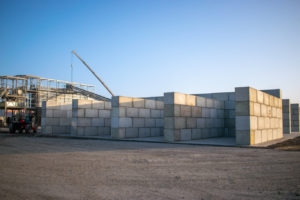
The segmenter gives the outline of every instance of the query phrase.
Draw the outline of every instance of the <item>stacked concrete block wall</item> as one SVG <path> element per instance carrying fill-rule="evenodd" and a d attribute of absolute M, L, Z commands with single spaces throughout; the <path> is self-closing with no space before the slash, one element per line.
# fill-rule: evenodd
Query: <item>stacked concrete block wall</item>
<path fill-rule="evenodd" d="M 154 99 L 135 98 L 129 97 L 116 96 L 112 98 L 112 104 L 111 133 L 112 137 L 120 139 L 125 138 L 149 137 L 162 136 L 163 134 L 163 127 L 164 105 L 163 101 Z"/>
<path fill-rule="evenodd" d="M 235 104 L 236 110 L 236 144 L 241 145 L 252 145 L 281 138 L 283 137 L 282 123 L 282 100 L 278 98 L 261 91 L 248 87 L 240 87 L 235 89 L 235 95 L 236 100 Z"/>
<path fill-rule="evenodd" d="M 42 130 L 42 134 L 48 134 L 52 135 L 61 134 L 70 134 L 71 129 L 72 113 L 72 104 L 67 102 L 65 103 L 53 101 L 44 101 L 42 104 L 42 119 L 41 124 Z"/>
<path fill-rule="evenodd" d="M 224 136 L 227 137 L 234 137 L 235 135 L 235 93 L 233 92 L 223 92 L 221 93 L 214 93 L 198 94 L 194 94 L 197 96 L 201 96 L 207 98 L 218 99 L 216 100 L 224 101 L 224 114 L 225 112 L 224 119 Z"/>
<path fill-rule="evenodd" d="M 282 102 L 282 109 L 283 125 L 283 133 L 286 134 L 290 134 L 291 132 L 291 109 L 290 100 L 288 99 L 283 99 Z"/>
<path fill-rule="evenodd" d="M 205 138 L 216 137 L 224 136 L 224 101 L 197 96 L 179 93 L 172 92 L 170 93 L 164 93 L 164 101 L 165 105 L 164 112 L 164 137 L 166 141 L 170 142 L 188 140 L 192 140 Z"/>
<path fill-rule="evenodd" d="M 291 131 L 294 132 L 300 132 L 300 128 L 299 125 L 300 125 L 299 121 L 300 117 L 299 114 L 300 116 L 299 108 L 299 104 L 291 104 Z"/>
<path fill-rule="evenodd" d="M 107 101 L 82 100 L 74 99 L 72 105 L 73 109 L 72 110 L 72 130 L 71 128 L 72 135 L 79 136 L 109 136 L 111 132 L 111 102 Z"/>

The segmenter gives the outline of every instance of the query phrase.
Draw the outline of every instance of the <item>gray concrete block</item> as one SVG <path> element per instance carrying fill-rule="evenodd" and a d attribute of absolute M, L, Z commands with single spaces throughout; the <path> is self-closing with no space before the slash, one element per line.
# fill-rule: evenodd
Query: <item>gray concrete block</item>
<path fill-rule="evenodd" d="M 172 129 L 175 128 L 175 118 L 173 117 L 165 117 L 164 120 L 164 128 Z"/>
<path fill-rule="evenodd" d="M 235 102 L 233 101 L 225 101 L 224 104 L 225 102 L 225 107 L 223 108 L 228 109 L 235 109 Z"/>
<path fill-rule="evenodd" d="M 236 144 L 239 145 L 250 145 L 251 143 L 250 137 L 250 133 L 246 133 L 242 131 L 241 133 L 241 131 L 237 131 L 236 134 Z"/>
<path fill-rule="evenodd" d="M 138 132 L 138 128 L 126 128 L 125 133 L 125 137 L 128 138 L 134 138 L 139 137 Z"/>
<path fill-rule="evenodd" d="M 164 102 L 165 106 L 167 104 L 174 104 L 174 92 L 167 92 L 169 93 L 164 93 Z"/>
<path fill-rule="evenodd" d="M 196 99 L 196 106 L 202 107 L 206 107 L 206 98 L 197 96 Z"/>
<path fill-rule="evenodd" d="M 105 118 L 104 121 L 105 122 L 104 125 L 106 127 L 110 127 L 111 125 L 111 118 Z"/>
<path fill-rule="evenodd" d="M 157 137 L 161 135 L 161 133 L 160 133 L 162 129 L 160 128 L 151 128 L 151 136 L 153 137 Z"/>
<path fill-rule="evenodd" d="M 146 99 L 145 102 L 145 108 L 154 109 L 156 108 L 156 101 L 154 100 L 150 100 Z"/>
<path fill-rule="evenodd" d="M 127 108 L 127 117 L 138 117 L 139 116 L 139 112 L 138 108 Z"/>
<path fill-rule="evenodd" d="M 236 116 L 236 126 L 235 126 L 237 131 L 251 130 L 250 129 L 250 116 Z"/>
<path fill-rule="evenodd" d="M 59 122 L 59 118 L 46 118 L 45 121 L 45 125 L 48 126 L 59 126 L 60 120 Z"/>
<path fill-rule="evenodd" d="M 192 107 L 191 106 L 181 105 L 181 116 L 184 117 L 191 117 L 192 115 Z"/>
<path fill-rule="evenodd" d="M 184 104 L 186 104 L 186 94 L 178 93 L 174 93 L 174 104 L 186 105 Z"/>
<path fill-rule="evenodd" d="M 151 117 L 154 118 L 160 118 L 161 116 L 160 117 L 161 113 L 161 110 L 157 110 L 153 109 L 151 111 Z"/>
<path fill-rule="evenodd" d="M 72 118 L 59 118 L 60 122 L 60 126 L 71 126 Z"/>
<path fill-rule="evenodd" d="M 145 118 L 145 127 L 151 128 L 149 127 L 155 127 L 156 126 L 155 121 L 155 119 L 151 119 Z"/>
<path fill-rule="evenodd" d="M 202 117 L 205 118 L 210 118 L 210 109 L 208 108 L 202 108 Z"/>
<path fill-rule="evenodd" d="M 104 118 L 92 118 L 92 126 L 102 126 L 100 127 L 104 126 Z"/>
<path fill-rule="evenodd" d="M 150 118 L 151 114 L 150 116 L 150 109 L 139 109 L 139 117 L 148 118 Z"/>
<path fill-rule="evenodd" d="M 132 119 L 130 118 L 119 118 L 119 127 L 122 128 L 128 128 L 133 126 Z M 113 123 L 113 118 L 112 121 Z"/>
<path fill-rule="evenodd" d="M 175 117 L 174 119 L 174 123 L 175 129 L 185 129 L 186 127 L 186 119 L 183 117 Z"/>
<path fill-rule="evenodd" d="M 237 101 L 235 104 L 235 112 L 236 116 L 246 116 L 250 115 L 250 102 L 248 101 Z"/>
<path fill-rule="evenodd" d="M 85 132 L 84 135 L 87 136 L 97 136 L 98 134 L 98 128 L 96 127 L 85 127 L 84 132 Z"/>
<path fill-rule="evenodd" d="M 180 132 L 180 140 L 183 141 L 187 141 L 193 139 L 191 137 L 192 131 L 191 133 L 191 129 L 181 129 Z"/>
<path fill-rule="evenodd" d="M 119 128 L 119 117 L 112 117 L 111 120 L 111 128 Z"/>
<path fill-rule="evenodd" d="M 101 136 L 106 136 L 111 135 L 111 128 L 109 127 L 98 127 L 98 135 Z"/>
<path fill-rule="evenodd" d="M 166 117 L 170 117 L 179 116 L 181 115 L 180 110 L 181 105 L 180 107 L 180 105 L 168 104 L 167 103 L 164 107 L 164 116 Z"/>
<path fill-rule="evenodd" d="M 213 99 L 206 99 L 206 107 L 210 108 L 214 108 L 215 107 L 214 103 L 215 105 L 215 100 Z"/>
<path fill-rule="evenodd" d="M 162 101 L 156 101 L 156 108 L 158 109 L 162 109 L 160 110 L 164 109 L 164 102 Z"/>
<path fill-rule="evenodd" d="M 151 135 L 151 129 L 149 128 L 139 128 L 139 137 L 143 138 L 144 137 L 150 137 Z"/>
<path fill-rule="evenodd" d="M 46 112 L 46 117 L 49 117 L 47 118 L 52 117 L 53 117 L 53 110 L 49 109 L 45 110 L 46 111 L 45 114 Z"/>
<path fill-rule="evenodd" d="M 197 128 L 206 128 L 206 121 L 205 120 L 207 119 L 203 118 L 197 118 Z"/>
<path fill-rule="evenodd" d="M 187 118 L 187 128 L 190 129 L 197 128 L 197 118 Z"/>
<path fill-rule="evenodd" d="M 119 96 L 119 106 L 122 107 L 133 107 L 133 102 L 132 99 L 134 98 L 128 97 Z"/>
<path fill-rule="evenodd" d="M 101 109 L 104 109 L 105 108 L 104 103 L 104 101 L 94 101 L 92 104 L 92 109 L 99 109 L 97 110 Z"/>
<path fill-rule="evenodd" d="M 186 101 L 185 105 L 192 106 L 196 106 L 196 96 L 192 95 L 186 95 Z"/>
<path fill-rule="evenodd" d="M 94 109 L 86 109 L 85 112 L 85 117 L 94 117 L 92 118 L 98 117 L 98 110 Z"/>
<path fill-rule="evenodd" d="M 236 87 L 235 90 L 235 101 L 249 101 L 250 99 L 250 88 L 248 87 Z M 226 106 L 225 104 L 225 109 L 226 107 Z M 226 102 L 224 103 L 226 104 Z"/>
<path fill-rule="evenodd" d="M 112 106 L 111 102 L 107 101 L 105 101 L 104 106 L 105 104 L 105 109 L 110 110 L 111 110 Z"/>
<path fill-rule="evenodd" d="M 193 140 L 197 140 L 202 138 L 202 134 L 201 136 L 202 132 L 202 129 L 192 129 L 191 139 Z"/>
<path fill-rule="evenodd" d="M 125 128 L 112 128 L 111 131 L 111 135 L 113 139 L 121 139 L 125 138 Z"/>
<path fill-rule="evenodd" d="M 210 109 L 210 117 L 213 118 L 217 118 L 217 110 L 215 108 L 211 108 L 213 109 Z"/>
<path fill-rule="evenodd" d="M 145 108 L 145 100 L 143 99 L 137 98 L 133 98 L 133 107 L 138 108 Z"/>
<path fill-rule="evenodd" d="M 110 110 L 99 110 L 99 115 L 97 116 L 104 118 L 110 118 L 110 114 L 111 114 Z"/>
<path fill-rule="evenodd" d="M 205 127 L 208 128 L 212 128 L 214 126 L 213 122 L 215 121 L 211 118 L 207 118 L 205 121 L 206 123 Z"/>
<path fill-rule="evenodd" d="M 180 133 L 177 131 L 176 131 L 173 129 L 168 129 L 164 128 L 164 140 L 167 142 L 172 142 L 176 141 L 177 138 L 176 139 L 175 133 Z M 177 137 L 179 137 L 179 134 L 178 135 Z"/>
<path fill-rule="evenodd" d="M 78 118 L 77 125 L 80 126 L 91 126 L 92 124 L 92 119 L 90 118 Z"/>
<path fill-rule="evenodd" d="M 202 116 L 201 107 L 195 106 L 196 107 L 192 107 L 192 117 L 198 117 L 198 118 Z"/>
<path fill-rule="evenodd" d="M 133 127 L 145 127 L 145 119 L 143 118 L 133 118 Z"/>
<path fill-rule="evenodd" d="M 156 119 L 155 122 L 156 120 L 155 124 L 157 125 L 154 125 L 158 128 L 165 126 L 164 125 L 164 120 L 162 119 Z"/>

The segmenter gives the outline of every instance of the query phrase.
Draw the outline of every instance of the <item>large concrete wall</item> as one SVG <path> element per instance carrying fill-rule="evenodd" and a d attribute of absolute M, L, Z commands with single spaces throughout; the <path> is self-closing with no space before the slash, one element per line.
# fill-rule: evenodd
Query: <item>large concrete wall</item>
<path fill-rule="evenodd" d="M 71 131 L 72 135 L 79 136 L 109 136 L 111 131 L 111 102 L 105 101 L 82 100 L 74 99 L 72 105 L 72 127 Z"/>
<path fill-rule="evenodd" d="M 283 133 L 286 134 L 290 134 L 291 132 L 291 109 L 290 100 L 288 99 L 283 99 L 282 102 L 282 109 L 283 125 Z"/>
<path fill-rule="evenodd" d="M 165 105 L 164 112 L 164 136 L 166 141 L 170 142 L 188 140 L 206 138 L 215 137 L 219 137 L 224 135 L 224 101 L 197 96 L 179 93 L 172 92 L 170 93 L 164 93 L 164 101 Z"/>
<path fill-rule="evenodd" d="M 248 87 L 239 87 L 235 88 L 236 108 L 236 144 L 241 145 L 250 145 L 257 144 L 268 141 L 276 139 L 283 137 L 282 123 L 282 100 L 278 98 L 261 91 Z"/>
<path fill-rule="evenodd" d="M 48 134 L 52 135 L 59 134 L 70 134 L 71 130 L 72 112 L 72 104 L 68 102 L 65 103 L 53 101 L 44 101 L 42 104 L 42 118 L 41 120 L 42 134 Z"/>
<path fill-rule="evenodd" d="M 294 132 L 300 132 L 300 128 L 299 125 L 300 125 L 299 121 L 300 117 L 299 114 L 300 116 L 299 108 L 299 104 L 291 104 L 291 131 Z"/>
<path fill-rule="evenodd" d="M 233 92 L 224 92 L 220 93 L 214 93 L 196 94 L 193 95 L 197 96 L 201 96 L 207 98 L 218 99 L 216 100 L 224 101 L 224 136 L 229 137 L 234 137 L 235 135 L 235 93 Z"/>
<path fill-rule="evenodd" d="M 113 138 L 119 138 L 117 139 L 126 138 L 144 137 L 163 136 L 163 114 L 164 105 L 163 101 L 159 100 L 127 97 L 117 96 L 112 97 L 112 103 L 111 134 Z"/>

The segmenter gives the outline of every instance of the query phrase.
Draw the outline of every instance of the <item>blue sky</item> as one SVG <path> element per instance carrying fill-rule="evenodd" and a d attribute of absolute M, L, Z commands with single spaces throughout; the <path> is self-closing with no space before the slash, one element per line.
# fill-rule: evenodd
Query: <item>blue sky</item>
<path fill-rule="evenodd" d="M 300 102 L 300 0 L 272 0 L 266 1 L 258 0 L 240 1 L 212 0 L 208 1 L 192 0 L 177 1 L 159 0 L 138 0 L 106 1 L 48 0 L 30 1 L 0 0 L 0 61 L 1 75 L 30 74 L 43 77 L 71 81 L 71 52 L 73 48 L 96 72 L 106 83 L 116 95 L 131 96 L 159 96 L 166 92 L 174 91 L 186 93 L 198 93 L 234 91 L 234 87 L 241 86 L 250 86 L 258 89 L 281 88 L 284 98 L 289 98 L 294 102 Z M 74 81 L 96 85 L 96 91 L 105 96 L 110 96 L 91 73 L 74 56 Z"/>

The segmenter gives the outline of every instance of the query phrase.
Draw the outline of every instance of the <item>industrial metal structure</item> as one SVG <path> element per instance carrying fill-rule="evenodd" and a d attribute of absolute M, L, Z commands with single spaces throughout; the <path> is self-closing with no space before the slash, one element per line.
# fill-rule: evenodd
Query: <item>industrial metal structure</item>
<path fill-rule="evenodd" d="M 90 98 L 92 99 L 108 101 L 109 99 L 100 95 L 94 94 L 95 87 L 91 85 L 71 82 L 45 78 L 29 75 L 18 75 L 14 76 L 0 76 L 0 110 L 2 110 L 2 125 L 5 125 L 8 113 L 21 112 L 25 112 L 26 110 L 30 110 L 36 114 L 38 119 L 40 119 L 41 108 L 42 106 L 42 101 L 47 101 L 49 100 L 65 102 L 70 102 L 74 99 L 86 99 Z"/>

